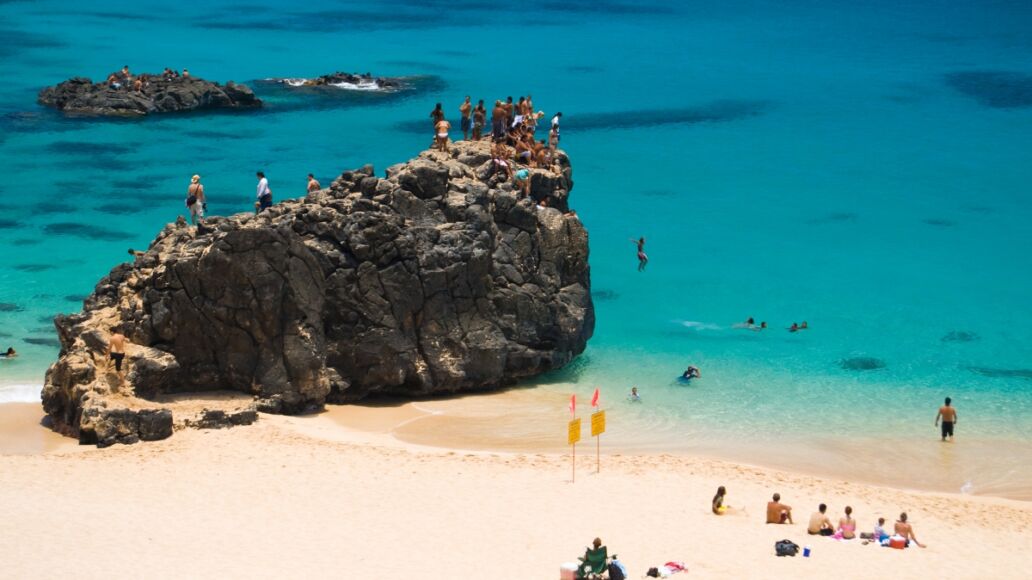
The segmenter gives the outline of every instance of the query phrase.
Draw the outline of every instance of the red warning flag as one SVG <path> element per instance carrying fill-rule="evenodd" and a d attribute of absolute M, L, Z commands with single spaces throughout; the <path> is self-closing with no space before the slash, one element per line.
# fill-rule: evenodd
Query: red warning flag
<path fill-rule="evenodd" d="M 591 406 L 594 407 L 598 407 L 599 400 L 600 394 L 599 388 L 596 387 L 591 402 Z"/>

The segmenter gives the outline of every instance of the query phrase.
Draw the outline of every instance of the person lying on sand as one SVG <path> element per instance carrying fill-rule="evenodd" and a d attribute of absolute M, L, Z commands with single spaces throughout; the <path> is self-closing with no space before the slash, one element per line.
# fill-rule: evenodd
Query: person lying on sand
<path fill-rule="evenodd" d="M 831 536 L 834 532 L 834 528 L 826 514 L 827 504 L 821 503 L 818 508 L 818 511 L 813 513 L 810 517 L 807 530 L 808 534 L 813 535 Z"/>
<path fill-rule="evenodd" d="M 766 523 L 771 524 L 794 524 L 791 514 L 791 507 L 780 502 L 781 497 L 779 493 L 774 493 L 772 497 L 773 501 L 767 503 L 766 519 Z"/>

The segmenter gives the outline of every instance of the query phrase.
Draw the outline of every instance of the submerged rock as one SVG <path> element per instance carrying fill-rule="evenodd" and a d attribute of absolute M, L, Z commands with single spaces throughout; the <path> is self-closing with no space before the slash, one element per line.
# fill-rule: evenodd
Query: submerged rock
<path fill-rule="evenodd" d="M 454 143 L 451 155 L 431 151 L 388 169 L 385 178 L 376 177 L 371 166 L 343 173 L 329 188 L 274 206 L 261 214 L 209 219 L 195 229 L 181 220 L 167 226 L 135 262 L 119 265 L 99 282 L 80 313 L 56 318 L 62 351 L 48 371 L 42 397 L 45 410 L 61 428 L 85 441 L 100 440 L 95 426 L 85 433 L 84 416 L 93 426 L 118 409 L 162 409 L 161 397 L 224 390 L 244 393 L 260 412 L 294 413 L 374 395 L 415 396 L 494 389 L 569 364 L 584 348 L 594 329 L 586 229 L 568 209 L 572 169 L 562 153 L 557 171 L 531 169 L 531 196 L 548 207 L 520 198 L 509 182 L 491 174 L 489 143 Z M 125 385 L 104 367 L 107 339 L 117 329 L 130 339 Z M 247 423 L 252 418 L 245 410 L 235 413 L 205 413 L 173 418 L 178 427 Z M 111 418 L 105 442 L 131 441 L 134 421 L 120 411 Z"/>
<path fill-rule="evenodd" d="M 942 342 L 972 342 L 979 339 L 979 334 L 969 331 L 962 331 L 956 330 L 946 333 L 941 339 Z"/>
<path fill-rule="evenodd" d="M 854 357 L 840 360 L 839 363 L 842 368 L 848 370 L 874 370 L 882 368 L 886 366 L 884 361 L 873 357 Z"/>
<path fill-rule="evenodd" d="M 94 83 L 88 78 L 78 77 L 44 89 L 39 93 L 38 102 L 70 114 L 85 116 L 141 116 L 150 114 L 202 110 L 260 108 L 262 103 L 248 86 L 228 82 L 224 85 L 194 77 L 166 79 L 156 75 L 139 75 L 144 82 L 140 91 L 124 88 L 112 88 L 106 83 Z"/>
<path fill-rule="evenodd" d="M 282 84 L 292 87 L 321 87 L 325 86 L 361 90 L 377 90 L 390 91 L 402 89 L 406 86 L 404 79 L 389 77 L 375 77 L 368 73 L 360 74 L 354 73 L 336 72 L 331 74 L 324 75 L 314 78 L 278 78 L 268 79 L 268 81 Z"/>

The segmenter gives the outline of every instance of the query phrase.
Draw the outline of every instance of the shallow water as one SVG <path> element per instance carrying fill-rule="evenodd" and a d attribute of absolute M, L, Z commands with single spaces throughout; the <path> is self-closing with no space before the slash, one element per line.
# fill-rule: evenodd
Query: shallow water
<path fill-rule="evenodd" d="M 659 445 L 696 437 L 728 450 L 763 450 L 772 438 L 785 437 L 818 455 L 828 448 L 873 466 L 870 456 L 845 450 L 853 438 L 936 440 L 931 421 L 943 396 L 952 395 L 960 411 L 957 446 L 1005 442 L 1032 464 L 1032 325 L 1025 323 L 1032 286 L 1030 177 L 1032 120 L 1032 6 L 1009 1 L 967 7 L 948 2 L 897 3 L 875 0 L 845 3 L 744 1 L 673 6 L 668 3 L 531 2 L 532 10 L 491 12 L 480 2 L 234 2 L 215 0 L 201 7 L 152 2 L 0 2 L 0 76 L 0 237 L 8 254 L 0 264 L 0 349 L 12 344 L 22 356 L 0 363 L 0 384 L 38 384 L 56 353 L 50 315 L 77 310 L 98 279 L 183 211 L 182 196 L 191 174 L 202 174 L 214 213 L 249 210 L 255 169 L 264 169 L 278 198 L 302 194 L 308 171 L 326 184 L 342 170 L 372 162 L 379 170 L 415 155 L 430 139 L 417 131 L 437 100 L 454 114 L 464 94 L 489 99 L 532 92 L 538 109 L 564 112 L 563 144 L 576 168 L 572 203 L 590 231 L 598 327 L 584 358 L 543 380 L 537 396 L 563 405 L 571 389 L 585 399 L 599 385 L 605 402 L 620 400 L 632 384 L 640 387 L 646 403 L 623 412 L 636 432 L 654 434 Z M 387 95 L 356 91 L 312 97 L 267 90 L 271 107 L 257 114 L 188 115 L 124 121 L 65 119 L 33 104 L 38 88 L 79 74 L 99 78 L 127 63 L 138 72 L 177 66 L 208 79 L 246 81 L 276 77 L 310 77 L 338 70 L 422 77 L 415 90 Z M 646 236 L 651 264 L 639 275 L 630 238 Z M 688 386 L 674 380 L 688 363 L 701 367 L 704 378 Z M 748 316 L 770 323 L 764 333 L 732 328 Z M 24 398 L 26 391 L 0 386 L 0 398 Z M 790 334 L 784 328 L 805 318 L 812 329 Z M 1008 485 L 1032 488 L 1024 472 Z"/>

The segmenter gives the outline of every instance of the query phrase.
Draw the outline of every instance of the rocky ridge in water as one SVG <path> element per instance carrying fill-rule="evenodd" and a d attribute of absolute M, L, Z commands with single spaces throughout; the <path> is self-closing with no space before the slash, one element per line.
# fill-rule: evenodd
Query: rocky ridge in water
<path fill-rule="evenodd" d="M 141 116 L 153 114 L 199 110 L 261 108 L 262 102 L 248 86 L 229 82 L 224 85 L 194 77 L 180 77 L 169 79 L 156 75 L 141 75 L 142 87 L 138 90 L 124 87 L 114 88 L 107 83 L 93 83 L 89 78 L 77 77 L 44 89 L 39 93 L 38 102 L 71 115 L 86 116 Z"/>
<path fill-rule="evenodd" d="M 582 352 L 595 327 L 589 275 L 587 231 L 567 205 L 572 173 L 566 156 L 560 152 L 558 171 L 531 169 L 531 199 L 521 199 L 508 180 L 492 173 L 489 143 L 459 142 L 449 154 L 429 151 L 376 177 L 371 167 L 345 172 L 327 189 L 275 205 L 261 214 L 209 219 L 195 229 L 181 220 L 167 226 L 135 261 L 117 266 L 99 282 L 80 313 L 56 318 L 62 348 L 58 359 L 47 372 L 42 403 L 56 427 L 86 443 L 104 445 L 167 437 L 176 428 L 251 423 L 256 411 L 294 413 L 377 395 L 410 397 L 496 389 L 565 365 Z M 116 330 L 128 336 L 126 383 L 122 385 L 106 361 L 107 338 Z"/>

